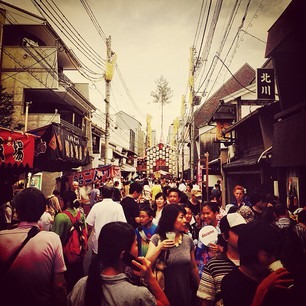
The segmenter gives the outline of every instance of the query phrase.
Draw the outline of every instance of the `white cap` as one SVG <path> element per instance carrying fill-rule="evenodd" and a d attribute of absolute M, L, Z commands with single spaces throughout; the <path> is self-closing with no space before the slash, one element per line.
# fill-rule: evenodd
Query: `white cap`
<path fill-rule="evenodd" d="M 239 225 L 247 223 L 245 219 L 238 213 L 234 212 L 236 213 L 230 213 L 226 215 L 227 220 L 230 228 L 232 228 Z"/>

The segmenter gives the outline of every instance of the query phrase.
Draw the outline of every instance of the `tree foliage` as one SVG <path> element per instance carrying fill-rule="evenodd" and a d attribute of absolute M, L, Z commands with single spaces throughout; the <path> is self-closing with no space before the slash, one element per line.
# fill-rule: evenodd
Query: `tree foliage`
<path fill-rule="evenodd" d="M 169 86 L 168 82 L 162 75 L 160 78 L 155 81 L 156 85 L 156 91 L 152 91 L 150 95 L 154 98 L 153 102 L 156 103 L 160 103 L 163 105 L 171 102 L 170 100 L 172 97 L 173 92 Z"/>
<path fill-rule="evenodd" d="M 162 75 L 160 78 L 155 81 L 157 87 L 156 90 L 151 92 L 151 96 L 154 98 L 153 102 L 156 103 L 160 103 L 161 105 L 161 131 L 163 131 L 164 111 L 164 105 L 169 103 L 171 102 L 170 100 L 172 97 L 173 92 L 170 87 L 169 88 L 168 82 Z"/>
<path fill-rule="evenodd" d="M 13 98 L 13 94 L 8 94 L 10 93 L 5 92 L 5 88 L 2 87 L 2 85 L 0 85 L 0 126 L 7 128 L 11 128 L 11 125 L 13 120 L 12 115 L 14 112 L 14 107 L 12 99 Z"/>

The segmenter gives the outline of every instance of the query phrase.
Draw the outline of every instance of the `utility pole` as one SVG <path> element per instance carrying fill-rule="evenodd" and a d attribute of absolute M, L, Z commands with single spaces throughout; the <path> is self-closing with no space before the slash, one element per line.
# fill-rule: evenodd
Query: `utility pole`
<path fill-rule="evenodd" d="M 181 140 L 180 138 L 181 144 L 181 162 L 182 160 L 181 165 L 181 174 L 182 172 L 181 178 L 184 178 L 184 166 L 185 168 L 184 161 L 184 156 L 185 154 L 184 149 L 185 145 L 184 136 L 184 121 L 182 121 L 182 126 L 183 124 L 181 131 Z"/>
<path fill-rule="evenodd" d="M 207 152 L 204 154 L 205 158 L 205 169 L 206 177 L 205 181 L 206 193 L 207 201 L 209 201 L 209 153 Z"/>
<path fill-rule="evenodd" d="M 190 170 L 191 180 L 194 180 L 194 146 L 195 148 L 194 133 L 195 126 L 194 123 L 194 77 L 196 69 L 194 61 L 194 56 L 195 52 L 194 48 L 191 48 L 190 57 L 190 61 L 191 69 L 190 82 L 191 102 L 190 100 L 191 105 L 191 109 L 190 130 Z"/>
<path fill-rule="evenodd" d="M 25 114 L 25 121 L 24 132 L 27 132 L 28 128 L 28 119 L 29 107 L 31 103 L 32 105 L 32 101 L 28 101 L 30 102 L 24 102 L 26 103 Z"/>
<path fill-rule="evenodd" d="M 111 83 L 112 75 L 109 70 L 111 69 L 112 56 L 113 54 L 111 50 L 111 36 L 110 37 L 106 38 L 107 56 L 107 63 L 110 65 L 107 65 L 107 70 L 105 74 L 105 104 L 105 138 L 104 159 L 104 163 L 108 165 L 108 150 L 109 146 L 110 128 L 110 103 Z"/>
<path fill-rule="evenodd" d="M 194 148 L 195 144 L 194 139 L 194 127 L 195 129 L 194 122 L 194 104 L 192 100 L 191 109 L 191 114 L 190 131 L 190 159 L 191 175 L 191 179 L 193 182 L 194 178 Z"/>

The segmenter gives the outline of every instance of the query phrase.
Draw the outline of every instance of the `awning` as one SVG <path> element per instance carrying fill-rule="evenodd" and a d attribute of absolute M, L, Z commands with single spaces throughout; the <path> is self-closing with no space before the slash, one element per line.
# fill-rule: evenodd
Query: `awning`
<path fill-rule="evenodd" d="M 137 170 L 136 168 L 128 164 L 124 164 L 120 167 L 121 171 L 132 172 L 136 172 Z"/>
<path fill-rule="evenodd" d="M 272 148 L 271 147 L 263 151 L 257 152 L 255 152 L 249 155 L 247 155 L 241 158 L 232 160 L 228 163 L 227 164 L 223 164 L 223 168 L 226 169 L 234 168 L 239 167 L 244 167 L 253 166 L 257 165 L 264 160 L 267 154 L 271 152 Z"/>
<path fill-rule="evenodd" d="M 87 145 L 87 139 L 83 136 L 75 133 L 56 123 L 51 124 L 32 131 L 30 132 L 42 137 L 36 141 L 35 146 L 34 171 L 51 171 L 49 172 L 68 170 L 82 166 L 88 165 L 90 161 Z"/>
<path fill-rule="evenodd" d="M 113 156 L 115 157 L 128 159 L 126 158 L 128 157 L 118 151 L 117 150 L 113 150 Z"/>
<path fill-rule="evenodd" d="M 24 133 L 10 130 L 0 127 L 0 166 L 1 180 L 8 179 L 8 175 L 9 176 L 17 175 L 25 172 L 29 169 L 33 167 L 35 138 L 36 137 L 28 133 Z"/>

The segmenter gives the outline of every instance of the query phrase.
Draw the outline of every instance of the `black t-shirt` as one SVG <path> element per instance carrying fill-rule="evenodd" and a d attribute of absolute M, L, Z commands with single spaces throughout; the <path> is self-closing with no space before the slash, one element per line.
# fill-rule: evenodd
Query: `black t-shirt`
<path fill-rule="evenodd" d="M 119 188 L 116 188 L 115 186 L 113 196 L 113 201 L 115 201 L 119 202 L 121 199 L 121 194 Z"/>
<path fill-rule="evenodd" d="M 237 267 L 231 272 L 223 277 L 221 284 L 221 293 L 223 300 L 224 306 L 250 306 L 254 296 L 257 289 L 258 283 L 244 275 Z M 300 289 L 296 285 L 289 289 L 276 288 L 270 289 L 268 293 L 266 294 L 262 304 L 264 306 L 275 306 L 302 305 L 306 305 L 306 298 L 303 292 L 302 294 Z"/>
<path fill-rule="evenodd" d="M 224 305 L 225 306 L 250 306 L 257 288 L 258 283 L 244 275 L 237 267 L 228 274 L 223 277 L 221 284 L 221 293 Z"/>
<path fill-rule="evenodd" d="M 187 204 L 188 206 L 191 210 L 194 216 L 198 215 L 200 212 L 200 203 L 198 200 L 196 205 L 193 204 L 188 200 Z"/>
<path fill-rule="evenodd" d="M 135 221 L 135 217 L 139 217 L 139 206 L 137 202 L 131 197 L 128 196 L 123 199 L 122 198 L 121 204 L 123 208 L 124 212 L 127 222 L 128 223 L 130 224 L 136 229 L 138 226 L 137 222 Z"/>

